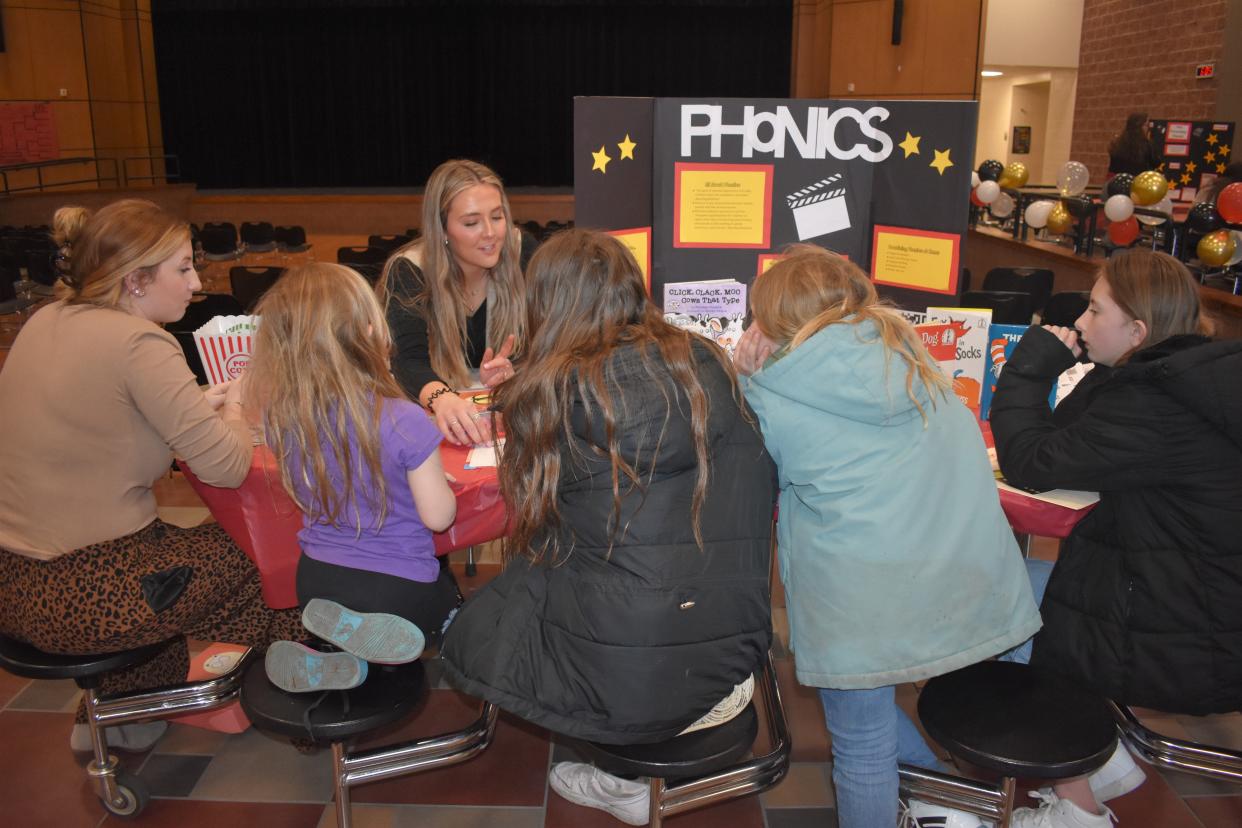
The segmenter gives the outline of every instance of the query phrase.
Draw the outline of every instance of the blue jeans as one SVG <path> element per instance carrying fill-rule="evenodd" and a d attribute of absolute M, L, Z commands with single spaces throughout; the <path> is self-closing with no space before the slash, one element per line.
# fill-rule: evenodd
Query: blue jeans
<path fill-rule="evenodd" d="M 896 825 L 898 800 L 898 761 L 943 772 L 944 766 L 931 751 L 914 724 L 895 702 L 894 686 L 873 689 L 847 690 L 821 688 L 819 692 L 832 742 L 833 772 L 839 828 L 870 828 Z"/>
<path fill-rule="evenodd" d="M 1025 562 L 1036 605 L 1041 606 L 1042 602 L 1053 567 L 1053 562 L 1027 558 Z M 1025 664 L 1029 664 L 1033 648 L 1033 638 L 999 656 L 998 660 Z"/>

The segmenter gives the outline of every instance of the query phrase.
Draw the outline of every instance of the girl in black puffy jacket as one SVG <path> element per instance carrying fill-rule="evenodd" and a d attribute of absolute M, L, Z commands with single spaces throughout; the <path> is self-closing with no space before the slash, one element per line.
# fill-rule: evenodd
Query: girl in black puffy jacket
<path fill-rule="evenodd" d="M 1005 366 L 990 414 L 1000 465 L 1007 479 L 1019 486 L 1099 491 L 1101 500 L 1064 542 L 1041 605 L 1044 627 L 1035 638 L 1031 665 L 1072 676 L 1118 702 L 1181 713 L 1200 714 L 1242 709 L 1242 340 L 1212 342 L 1201 314 L 1198 286 L 1182 263 L 1162 253 L 1135 252 L 1116 256 L 1105 265 L 1076 329 L 1031 327 Z M 1058 787 L 1042 809 L 1052 809 L 1053 825 L 1108 825 L 1085 779 Z M 1053 382 L 1084 352 L 1096 366 L 1053 412 L 1046 403 Z"/>

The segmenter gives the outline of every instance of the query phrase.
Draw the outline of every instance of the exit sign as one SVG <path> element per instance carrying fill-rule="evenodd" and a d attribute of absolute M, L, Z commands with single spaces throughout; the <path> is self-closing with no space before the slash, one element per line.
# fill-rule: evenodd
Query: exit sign
<path fill-rule="evenodd" d="M 1215 76 L 1215 63 L 1207 63 L 1205 64 L 1201 64 L 1196 67 L 1196 78 L 1211 78 Z"/>

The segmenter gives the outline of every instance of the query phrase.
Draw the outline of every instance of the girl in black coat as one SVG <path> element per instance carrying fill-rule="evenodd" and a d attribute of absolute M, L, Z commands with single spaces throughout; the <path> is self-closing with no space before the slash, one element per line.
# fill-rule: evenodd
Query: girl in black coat
<path fill-rule="evenodd" d="M 718 724 L 721 700 L 748 686 L 766 656 L 771 634 L 768 583 L 775 472 L 753 417 L 742 400 L 728 358 L 714 344 L 667 324 L 649 298 L 640 270 L 623 244 L 604 234 L 571 229 L 545 242 L 529 263 L 527 303 L 529 342 L 524 370 L 496 389 L 496 404 L 504 410 L 506 441 L 498 473 L 512 521 L 504 572 L 466 603 L 449 629 L 442 649 L 447 675 L 458 687 L 538 724 L 573 737 L 616 744 L 655 742 L 673 737 L 709 712 Z M 557 763 L 549 780 L 557 793 L 635 824 L 647 823 L 647 785 L 608 776 L 579 763 Z"/>
<path fill-rule="evenodd" d="M 1242 709 L 1242 342 L 1208 340 L 1200 311 L 1198 287 L 1184 265 L 1166 254 L 1135 252 L 1114 256 L 1105 266 L 1076 329 L 1031 327 L 1005 366 L 996 390 L 991 417 L 1001 470 L 1017 486 L 1098 490 L 1101 500 L 1064 542 L 1041 606 L 1044 627 L 1035 638 L 1031 665 L 1070 675 L 1118 702 L 1181 713 L 1200 714 Z M 1096 366 L 1053 412 L 1046 405 L 1051 386 L 1084 350 Z M 1083 817 L 1099 813 L 1093 795 L 1080 779 L 1078 791 L 1059 785 L 1055 791 L 1086 811 L 1052 825 L 1091 825 Z M 1070 811 L 1068 804 L 1053 802 L 1054 816 Z"/>

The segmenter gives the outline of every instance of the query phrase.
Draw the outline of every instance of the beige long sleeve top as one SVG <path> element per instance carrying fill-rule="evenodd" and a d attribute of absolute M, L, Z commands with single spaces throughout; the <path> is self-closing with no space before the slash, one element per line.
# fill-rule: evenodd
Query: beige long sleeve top
<path fill-rule="evenodd" d="M 46 560 L 89 545 L 134 533 L 157 518 L 152 483 L 168 470 L 174 452 L 187 460 L 204 483 L 228 487 L 239 486 L 249 470 L 252 448 L 244 422 L 226 422 L 205 400 L 176 340 L 157 325 L 119 310 L 55 302 L 38 311 L 22 329 L 0 373 L 0 548 Z"/>

